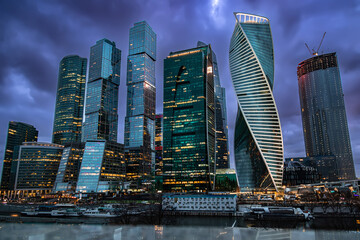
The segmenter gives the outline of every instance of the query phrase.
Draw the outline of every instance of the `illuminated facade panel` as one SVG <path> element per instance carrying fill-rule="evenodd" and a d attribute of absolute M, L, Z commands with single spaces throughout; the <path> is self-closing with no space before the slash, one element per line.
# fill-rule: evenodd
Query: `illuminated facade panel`
<path fill-rule="evenodd" d="M 14 164 L 18 157 L 18 152 L 19 148 L 18 146 L 23 144 L 23 142 L 36 142 L 38 137 L 38 132 L 34 126 L 25 123 L 19 122 L 10 121 L 9 123 L 6 143 L 5 152 L 3 163 L 2 173 L 1 180 L 1 190 L 13 190 L 16 171 L 11 171 L 12 168 L 16 167 Z M 13 179 L 12 184 L 10 184 L 11 178 Z"/>
<path fill-rule="evenodd" d="M 163 129 L 163 191 L 170 192 L 202 192 L 214 190 L 215 170 L 215 112 L 214 81 L 212 51 L 210 45 L 206 45 L 192 49 L 171 53 L 164 61 L 164 96 Z"/>
<path fill-rule="evenodd" d="M 16 174 L 15 185 L 14 190 L 51 190 L 53 187 L 61 158 L 63 149 L 63 146 L 61 145 L 49 143 L 44 143 L 28 142 L 21 145 L 19 151 L 19 155 Z"/>
<path fill-rule="evenodd" d="M 235 164 L 240 191 L 262 190 L 266 189 L 271 190 L 277 190 L 282 185 L 283 167 L 283 142 L 280 122 L 272 91 L 274 79 L 274 59 L 273 46 L 270 25 L 268 19 L 255 15 L 240 13 L 235 13 L 236 21 L 234 32 L 231 39 L 229 52 L 230 70 L 233 84 L 238 100 L 238 111 L 235 130 Z"/>
<path fill-rule="evenodd" d="M 331 53 L 313 57 L 300 63 L 297 70 L 303 128 L 306 153 L 308 157 L 334 156 L 336 160 L 336 170 L 338 180 L 349 180 L 356 179 L 350 140 L 347 120 L 343 93 L 336 53 Z M 333 179 L 332 175 L 325 176 L 325 179 Z M 323 170 L 318 169 L 321 173 Z"/>
<path fill-rule="evenodd" d="M 127 178 L 130 180 L 143 180 L 152 178 L 155 162 L 155 102 L 156 98 L 155 77 L 156 45 L 156 35 L 146 21 L 135 23 L 130 30 L 129 43 L 129 53 L 127 61 L 127 108 L 125 122 L 125 131 L 124 135 L 125 147 L 125 154 L 127 165 Z"/>
<path fill-rule="evenodd" d="M 72 143 L 69 145 L 65 146 L 62 155 L 54 186 L 53 192 L 65 191 L 66 192 L 75 192 L 77 182 L 84 151 L 85 143 Z"/>
<path fill-rule="evenodd" d="M 113 192 L 120 189 L 120 184 L 125 178 L 125 170 L 124 151 L 123 144 L 102 140 L 88 140 L 86 143 L 76 188 L 76 192 L 88 193 L 95 192 Z"/>
<path fill-rule="evenodd" d="M 102 139 L 117 142 L 118 118 L 118 92 L 120 80 L 121 51 L 116 48 L 115 42 L 112 42 L 106 39 L 101 40 L 97 41 L 95 45 L 91 47 L 90 53 L 89 74 L 87 86 L 87 90 L 85 112 L 85 119 L 82 130 L 82 141 Z"/>
<path fill-rule="evenodd" d="M 52 142 L 58 144 L 65 144 L 73 142 L 81 142 L 81 131 L 82 125 L 85 89 L 87 62 L 87 58 L 82 58 L 76 55 L 71 55 L 63 58 L 60 63 L 59 70 L 57 91 L 54 120 Z"/>

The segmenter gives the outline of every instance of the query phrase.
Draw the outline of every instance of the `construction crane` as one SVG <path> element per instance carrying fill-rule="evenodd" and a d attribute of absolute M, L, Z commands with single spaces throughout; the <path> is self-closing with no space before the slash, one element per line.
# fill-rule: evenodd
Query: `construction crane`
<path fill-rule="evenodd" d="M 326 34 L 326 32 L 324 32 L 323 36 L 319 45 L 316 51 L 313 49 L 312 48 L 312 52 L 310 49 L 308 45 L 307 44 L 306 42 L 305 45 L 311 55 L 316 56 L 318 56 L 319 50 L 321 46 L 323 41 Z"/>

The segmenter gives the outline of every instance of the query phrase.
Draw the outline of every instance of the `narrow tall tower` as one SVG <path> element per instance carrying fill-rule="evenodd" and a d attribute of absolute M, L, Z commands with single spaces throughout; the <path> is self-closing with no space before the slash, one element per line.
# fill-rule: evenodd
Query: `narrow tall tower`
<path fill-rule="evenodd" d="M 162 189 L 162 185 L 163 165 L 163 116 L 162 114 L 158 114 L 156 115 L 155 124 L 155 159 L 156 157 L 155 164 L 155 179 L 156 185 L 157 187 Z"/>
<path fill-rule="evenodd" d="M 116 48 L 115 42 L 112 42 L 106 39 L 101 40 L 97 41 L 95 45 L 91 47 L 90 53 L 89 74 L 87 86 L 86 104 L 85 111 L 85 121 L 83 124 L 82 141 L 102 139 L 117 142 L 118 118 L 118 92 L 120 80 L 121 51 Z"/>
<path fill-rule="evenodd" d="M 127 63 L 127 108 L 125 122 L 125 156 L 127 164 L 127 178 L 130 180 L 151 178 L 152 167 L 155 163 L 155 103 L 156 99 L 155 76 L 156 46 L 156 35 L 146 21 L 135 23 L 130 30 L 129 41 L 129 53 Z"/>
<path fill-rule="evenodd" d="M 216 164 L 216 169 L 225 169 L 229 168 L 230 164 L 228 156 L 229 155 L 228 148 L 229 150 L 228 143 L 228 135 L 227 116 L 226 101 L 226 97 L 225 88 L 221 87 L 217 60 L 215 52 L 211 51 L 212 56 L 213 70 L 214 87 L 215 103 L 215 112 L 216 144 L 215 148 Z M 208 45 L 198 40 L 197 47 L 203 47 Z"/>
<path fill-rule="evenodd" d="M 326 170 L 330 166 L 330 162 L 316 163 L 321 172 L 330 174 L 327 176 L 322 176 L 322 178 L 331 179 L 331 172 L 336 169 L 335 174 L 339 180 L 355 179 L 355 172 L 350 140 L 347 120 L 343 93 L 336 53 L 330 53 L 313 57 L 300 63 L 297 70 L 302 119 L 304 135 L 306 153 L 308 157 L 331 156 L 335 156 L 336 165 L 330 169 Z"/>
<path fill-rule="evenodd" d="M 226 97 L 225 88 L 221 87 L 217 61 L 214 51 L 212 51 L 214 80 L 215 105 L 215 111 L 216 133 L 216 169 L 225 169 L 230 167 L 229 155 L 228 138 L 227 112 L 226 105 Z"/>
<path fill-rule="evenodd" d="M 260 190 L 268 189 L 271 190 L 277 190 L 282 185 L 283 165 L 283 143 L 280 122 L 272 91 L 274 79 L 274 58 L 272 37 L 269 20 L 267 18 L 255 15 L 242 13 L 235 13 L 236 21 L 234 32 L 231 39 L 229 54 L 231 77 L 238 101 L 238 112 L 236 121 L 235 136 L 235 165 L 237 173 L 238 181 L 241 191 Z"/>
<path fill-rule="evenodd" d="M 52 142 L 61 145 L 73 142 L 81 142 L 81 132 L 83 116 L 83 112 L 85 89 L 86 76 L 87 62 L 87 58 L 82 58 L 76 55 L 71 55 L 63 58 L 60 63 L 59 70 L 58 82 L 56 100 L 55 113 L 53 129 L 53 135 Z"/>
<path fill-rule="evenodd" d="M 13 163 L 13 160 L 18 158 L 19 146 L 24 142 L 36 142 L 38 137 L 38 132 L 34 126 L 25 123 L 19 122 L 10 121 L 9 124 L 5 150 L 5 154 L 3 162 L 2 174 L 1 179 L 1 189 L 6 190 L 12 190 L 14 186 L 10 186 L 11 176 L 11 171 Z"/>

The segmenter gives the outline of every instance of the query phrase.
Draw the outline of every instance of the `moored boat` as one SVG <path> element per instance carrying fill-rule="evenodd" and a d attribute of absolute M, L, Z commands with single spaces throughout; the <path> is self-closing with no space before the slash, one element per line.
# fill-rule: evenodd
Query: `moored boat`
<path fill-rule="evenodd" d="M 245 219 L 250 220 L 281 220 L 279 219 L 286 220 L 305 220 L 305 221 L 313 219 L 313 217 L 309 211 L 304 211 L 299 208 L 289 207 L 267 206 L 265 207 L 261 206 L 257 206 L 255 207 L 250 207 L 249 209 L 250 211 L 245 215 Z"/>
<path fill-rule="evenodd" d="M 104 210 L 100 207 L 98 208 L 92 209 L 88 209 L 83 212 L 83 216 L 88 217 L 102 217 L 106 218 L 111 217 L 115 217 L 120 216 L 113 211 L 108 211 Z"/>

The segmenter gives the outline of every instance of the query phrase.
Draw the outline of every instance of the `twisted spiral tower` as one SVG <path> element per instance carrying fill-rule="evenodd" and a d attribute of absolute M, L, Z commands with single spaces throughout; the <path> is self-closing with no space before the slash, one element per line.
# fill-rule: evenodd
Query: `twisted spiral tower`
<path fill-rule="evenodd" d="M 283 143 L 280 122 L 274 98 L 272 93 L 274 78 L 274 58 L 272 36 L 269 21 L 267 18 L 255 15 L 242 13 L 234 13 L 236 20 L 236 25 L 231 40 L 229 54 L 230 70 L 233 84 L 238 100 L 238 111 L 235 130 L 235 164 L 238 181 L 241 191 L 260 190 L 268 189 L 277 191 L 282 184 L 283 168 Z"/>

